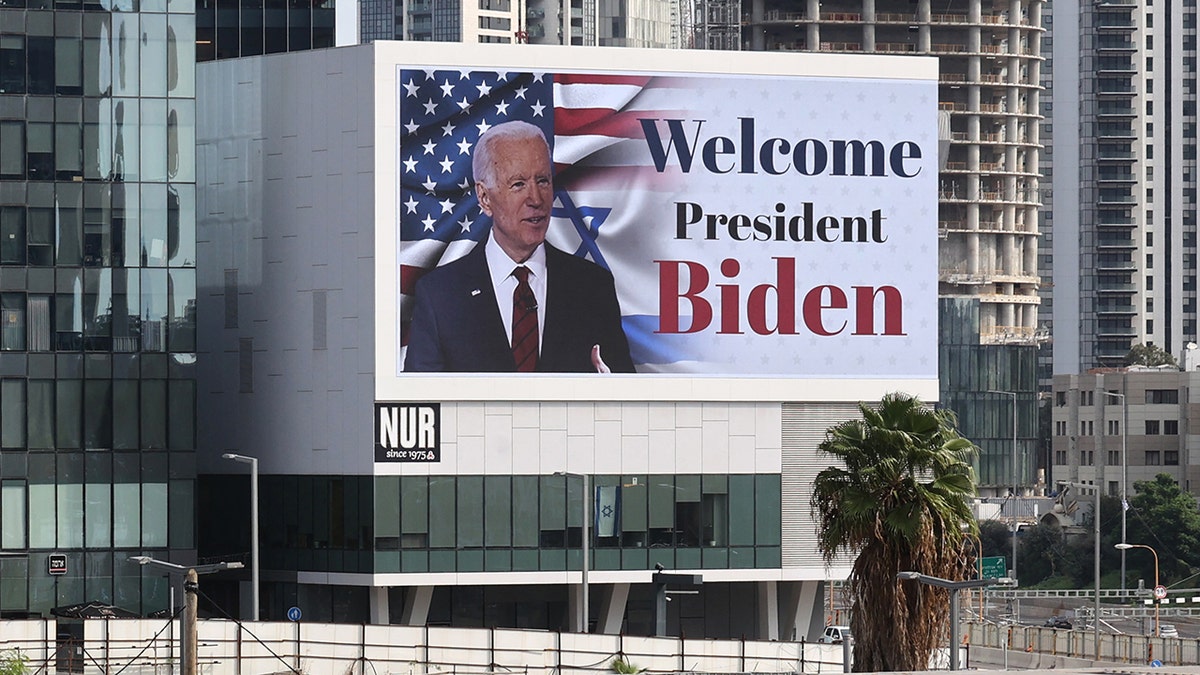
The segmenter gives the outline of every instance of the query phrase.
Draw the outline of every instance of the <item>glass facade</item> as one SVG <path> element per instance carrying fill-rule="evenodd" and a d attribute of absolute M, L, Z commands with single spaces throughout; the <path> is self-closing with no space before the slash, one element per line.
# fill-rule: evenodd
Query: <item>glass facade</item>
<path fill-rule="evenodd" d="M 385 476 L 259 476 L 263 570 L 370 573 L 561 571 L 581 568 L 583 507 L 582 480 L 576 476 L 533 475 Z M 780 568 L 781 562 L 781 483 L 779 474 L 737 475 L 597 475 L 590 477 L 596 498 L 591 539 L 591 570 L 647 570 L 659 563 L 668 569 Z M 204 476 L 197 506 L 203 517 L 199 545 L 207 556 L 231 560 L 249 550 L 249 533 L 244 511 L 250 485 L 246 476 Z M 267 582 L 263 589 L 267 597 L 296 592 L 284 584 L 273 590 Z M 265 619 L 283 619 L 270 613 L 289 605 L 276 603 L 266 606 Z"/>
<path fill-rule="evenodd" d="M 194 559 L 195 341 L 195 24 L 193 3 L 181 0 L 41 2 L 7 2 L 0 15 L 0 485 L 0 614 L 45 614 L 50 607 L 96 599 L 138 612 L 165 608 L 167 588 L 162 578 L 146 578 L 125 558 L 144 551 L 178 563 Z M 46 573 L 50 552 L 67 554 L 68 574 L 53 578 Z"/>
<path fill-rule="evenodd" d="M 200 0 L 195 6 L 196 26 L 196 54 L 199 61 L 314 49 L 334 46 L 335 4 L 333 0 Z"/>
<path fill-rule="evenodd" d="M 939 301 L 939 403 L 958 415 L 960 433 L 981 448 L 975 466 L 979 484 L 1006 488 L 1015 482 L 1027 486 L 1037 482 L 1036 468 L 1048 466 L 1040 433 L 1040 410 L 1036 388 L 1037 376 L 1037 348 L 1024 345 L 983 345 L 978 338 L 978 300 L 942 297 Z M 1017 423 L 1016 433 L 1017 477 L 1013 477 L 1013 397 L 995 392 L 1015 392 Z"/>

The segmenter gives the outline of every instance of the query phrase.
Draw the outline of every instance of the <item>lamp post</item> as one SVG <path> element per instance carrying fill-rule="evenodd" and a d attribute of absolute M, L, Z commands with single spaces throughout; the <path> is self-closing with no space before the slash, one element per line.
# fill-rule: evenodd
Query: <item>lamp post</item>
<path fill-rule="evenodd" d="M 1126 508 L 1127 464 L 1127 450 L 1128 420 L 1126 395 L 1122 393 L 1104 391 L 1105 395 L 1120 399 L 1122 408 L 1121 466 L 1121 482 L 1119 494 L 1121 501 L 1121 542 L 1126 542 L 1127 524 Z M 1121 549 L 1120 584 L 1121 591 L 1126 591 L 1126 560 L 1125 549 Z"/>
<path fill-rule="evenodd" d="M 1154 555 L 1155 575 L 1155 589 L 1157 590 L 1160 584 L 1159 577 L 1159 559 L 1156 550 L 1150 546 L 1139 544 L 1131 544 L 1122 542 L 1115 545 L 1115 547 L 1123 552 L 1133 548 L 1141 548 L 1149 550 Z M 1155 597 L 1154 601 L 1155 607 L 1155 636 L 1160 638 L 1160 615 L 1159 610 L 1161 602 L 1159 598 Z"/>
<path fill-rule="evenodd" d="M 1012 462 L 1013 501 L 1012 548 L 1012 567 L 1010 575 L 1014 580 L 1018 578 L 1017 569 L 1017 535 L 1019 527 L 1019 501 L 1018 482 L 1019 478 L 1018 469 L 1018 455 L 1017 451 L 1018 439 L 1017 393 L 999 390 L 988 390 L 988 393 L 1008 396 L 1012 397 L 1012 421 L 1013 425 Z"/>
<path fill-rule="evenodd" d="M 589 474 L 560 471 L 553 474 L 557 476 L 571 476 L 578 477 L 582 480 L 583 498 L 582 552 L 581 578 L 582 592 L 581 605 L 582 613 L 581 632 L 588 633 L 590 617 L 589 598 L 589 566 L 591 512 L 590 479 Z"/>
<path fill-rule="evenodd" d="M 951 627 L 950 631 L 949 668 L 953 672 L 959 669 L 959 614 L 958 591 L 963 589 L 980 588 L 996 585 L 1004 584 L 1005 580 L 994 578 L 955 581 L 927 575 L 914 571 L 901 571 L 896 576 L 896 581 L 911 580 L 949 590 Z M 1011 584 L 1012 580 L 1008 578 L 1007 582 Z"/>
<path fill-rule="evenodd" d="M 198 590 L 197 575 L 211 573 L 227 569 L 237 569 L 243 566 L 241 562 L 223 562 L 201 565 L 187 566 L 160 560 L 145 555 L 129 556 L 128 560 L 142 566 L 149 566 L 167 574 L 172 577 L 182 579 L 185 593 L 185 610 L 182 617 L 182 628 L 180 638 L 181 647 L 182 675 L 198 675 L 197 652 L 197 601 L 196 594 Z M 173 605 L 170 612 L 174 612 Z"/>
<path fill-rule="evenodd" d="M 1094 493 L 1094 514 L 1093 518 L 1094 542 L 1094 614 L 1093 623 L 1094 657 L 1096 661 L 1100 660 L 1101 649 L 1099 631 L 1099 626 L 1101 609 L 1100 596 L 1100 499 L 1101 491 L 1099 485 L 1089 485 L 1084 483 L 1064 482 L 1059 484 L 1082 490 L 1091 489 Z"/>
<path fill-rule="evenodd" d="M 221 458 L 250 464 L 251 480 L 251 582 L 252 587 L 251 620 L 260 621 L 260 603 L 259 524 L 258 493 L 258 458 L 232 453 L 224 453 Z"/>

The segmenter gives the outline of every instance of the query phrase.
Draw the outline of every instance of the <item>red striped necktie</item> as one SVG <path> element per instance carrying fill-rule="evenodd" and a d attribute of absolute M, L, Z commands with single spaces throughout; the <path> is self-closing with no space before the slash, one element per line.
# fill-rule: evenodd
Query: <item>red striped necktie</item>
<path fill-rule="evenodd" d="M 530 269 L 524 266 L 519 266 L 512 272 L 518 281 L 513 297 L 512 348 L 517 372 L 532 372 L 536 370 L 538 358 L 538 331 L 537 302 L 528 280 Z"/>

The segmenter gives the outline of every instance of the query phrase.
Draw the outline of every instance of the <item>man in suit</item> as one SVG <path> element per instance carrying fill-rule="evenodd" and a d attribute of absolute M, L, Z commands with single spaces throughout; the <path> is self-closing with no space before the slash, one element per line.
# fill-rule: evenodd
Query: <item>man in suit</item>
<path fill-rule="evenodd" d="M 480 209 L 493 220 L 489 237 L 464 257 L 430 271 L 417 284 L 404 368 L 405 372 L 634 372 L 612 275 L 596 264 L 558 250 L 545 242 L 553 201 L 552 164 L 548 144 L 539 127 L 515 120 L 494 126 L 480 137 L 471 161 Z"/>

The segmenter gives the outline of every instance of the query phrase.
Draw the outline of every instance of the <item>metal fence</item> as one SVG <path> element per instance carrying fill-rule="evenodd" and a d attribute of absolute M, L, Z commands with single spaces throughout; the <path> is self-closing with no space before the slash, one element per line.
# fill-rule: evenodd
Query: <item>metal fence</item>
<path fill-rule="evenodd" d="M 1065 630 L 1033 626 L 1007 625 L 989 622 L 968 622 L 967 632 L 970 645 L 1085 659 L 1093 659 L 1095 652 L 1094 632 L 1090 629 Z M 1100 660 L 1134 664 L 1148 664 L 1156 660 L 1167 666 L 1192 666 L 1200 664 L 1200 639 L 1184 638 L 1168 638 L 1129 634 L 1100 633 Z"/>

